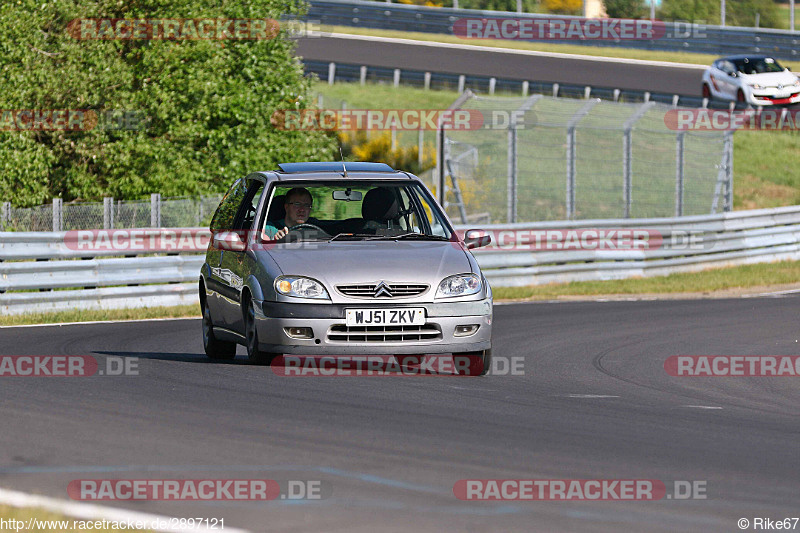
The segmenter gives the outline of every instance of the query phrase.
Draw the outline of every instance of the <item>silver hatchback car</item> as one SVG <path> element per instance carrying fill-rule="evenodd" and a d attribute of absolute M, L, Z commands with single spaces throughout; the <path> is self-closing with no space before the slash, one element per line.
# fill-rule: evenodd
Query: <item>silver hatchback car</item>
<path fill-rule="evenodd" d="M 418 364 L 425 354 L 453 354 L 457 373 L 484 375 L 491 365 L 492 292 L 469 248 L 488 245 L 489 236 L 471 229 L 460 239 L 440 206 L 418 177 L 380 163 L 281 163 L 279 171 L 257 172 L 235 182 L 222 199 L 211 222 L 212 237 L 198 283 L 203 317 L 203 341 L 206 354 L 213 359 L 235 358 L 237 344 L 245 345 L 250 361 L 267 365 L 277 354 L 328 355 L 394 355 L 402 365 Z"/>

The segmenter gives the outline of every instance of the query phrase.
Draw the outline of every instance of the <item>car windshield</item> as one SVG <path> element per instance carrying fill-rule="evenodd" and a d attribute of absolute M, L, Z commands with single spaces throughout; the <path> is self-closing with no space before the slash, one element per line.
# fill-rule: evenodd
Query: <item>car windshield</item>
<path fill-rule="evenodd" d="M 290 185 L 281 183 L 271 188 L 267 213 L 261 225 L 263 238 L 281 242 L 320 241 L 430 240 L 450 240 L 453 232 L 427 190 L 417 182 L 407 181 L 403 182 L 339 180 L 326 182 L 297 182 Z M 285 228 L 289 230 L 284 237 L 279 232 Z"/>
<path fill-rule="evenodd" d="M 738 59 L 733 61 L 737 71 L 740 73 L 749 75 L 754 74 L 777 72 L 783 71 L 783 67 L 774 59 L 769 57 L 755 57 L 753 58 L 746 58 Z"/>

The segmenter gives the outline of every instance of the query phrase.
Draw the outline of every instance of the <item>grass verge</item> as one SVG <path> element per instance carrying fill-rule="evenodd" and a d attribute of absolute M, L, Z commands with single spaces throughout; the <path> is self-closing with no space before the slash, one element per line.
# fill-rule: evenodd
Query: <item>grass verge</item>
<path fill-rule="evenodd" d="M 533 300 L 556 299 L 560 297 L 585 296 L 609 296 L 618 295 L 699 293 L 705 296 L 712 296 L 714 292 L 727 291 L 726 295 L 735 296 L 738 289 L 764 288 L 766 293 L 772 287 L 790 284 L 797 284 L 800 279 L 800 261 L 784 261 L 778 262 L 712 269 L 694 273 L 681 273 L 655 277 L 620 280 L 578 282 L 511 288 L 506 287 L 492 288 L 495 300 L 513 300 L 528 299 Z"/>
<path fill-rule="evenodd" d="M 734 209 L 738 210 L 776 207 L 800 204 L 800 166 L 796 164 L 800 159 L 800 134 L 795 131 L 739 131 L 734 134 Z M 420 88 L 401 86 L 396 88 L 388 84 L 373 84 L 362 86 L 357 83 L 340 83 L 333 85 L 317 81 L 313 86 L 313 90 L 323 95 L 323 108 L 339 108 L 343 100 L 352 109 L 445 109 L 458 97 L 457 91 L 444 90 L 425 90 Z M 417 132 L 398 132 L 398 145 L 415 145 L 417 141 Z M 435 133 L 429 130 L 425 135 L 425 143 L 435 143 Z M 603 146 L 599 141 L 595 146 L 599 149 Z M 666 156 L 671 161 L 674 157 L 671 153 Z M 560 195 L 561 187 L 560 181 L 557 185 Z M 497 148 L 505 151 L 504 145 Z M 505 165 L 505 159 L 500 164 Z"/>
<path fill-rule="evenodd" d="M 331 26 L 323 25 L 319 27 L 322 32 L 330 32 L 347 34 L 409 39 L 421 41 L 475 45 L 496 48 L 594 56 L 681 63 L 704 65 L 710 65 L 719 55 L 700 54 L 687 52 L 672 52 L 644 50 L 606 46 L 577 45 L 490 39 L 466 39 L 447 34 L 436 34 L 417 32 L 406 32 L 344 26 Z M 800 66 L 800 61 L 784 61 L 780 62 L 796 71 Z"/>
<path fill-rule="evenodd" d="M 134 320 L 158 318 L 167 318 L 200 317 L 199 305 L 187 305 L 183 306 L 137 308 L 129 309 L 95 310 L 74 310 L 51 313 L 36 313 L 17 315 L 8 315 L 0 316 L 0 326 L 6 326 L 57 323 L 82 322 L 112 320 Z"/>

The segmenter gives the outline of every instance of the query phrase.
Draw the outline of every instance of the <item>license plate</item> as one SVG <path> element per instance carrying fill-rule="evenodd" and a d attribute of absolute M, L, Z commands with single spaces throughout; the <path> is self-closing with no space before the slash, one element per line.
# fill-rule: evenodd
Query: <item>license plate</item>
<path fill-rule="evenodd" d="M 402 308 L 400 309 L 346 309 L 346 322 L 347 326 L 379 326 L 402 325 L 425 325 L 425 308 Z"/>

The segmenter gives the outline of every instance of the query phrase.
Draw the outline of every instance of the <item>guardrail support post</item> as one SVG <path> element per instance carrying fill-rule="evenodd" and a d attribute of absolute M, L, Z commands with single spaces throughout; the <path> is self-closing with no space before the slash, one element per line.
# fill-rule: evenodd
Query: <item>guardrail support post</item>
<path fill-rule="evenodd" d="M 529 93 L 529 82 L 527 81 L 523 81 L 522 84 L 522 95 L 523 97 L 527 97 Z"/>
<path fill-rule="evenodd" d="M 160 193 L 151 193 L 151 227 L 157 228 L 161 228 L 161 197 Z"/>
<path fill-rule="evenodd" d="M 461 94 L 464 92 L 465 88 L 465 75 L 459 75 L 458 82 L 458 93 Z"/>
<path fill-rule="evenodd" d="M 401 70 L 397 67 L 394 71 L 393 80 L 393 84 L 395 88 L 399 87 Z"/>
<path fill-rule="evenodd" d="M 557 97 L 558 96 L 559 88 L 559 84 L 557 83 L 553 83 L 552 88 L 552 95 L 553 97 Z"/>
<path fill-rule="evenodd" d="M 336 63 L 334 62 L 330 62 L 328 68 L 328 82 L 329 86 L 334 84 L 336 69 Z"/>
<path fill-rule="evenodd" d="M 497 81 L 495 77 L 491 77 L 489 81 L 489 93 L 490 95 L 494 95 L 496 86 L 496 81 Z"/>
<path fill-rule="evenodd" d="M 676 137 L 676 178 L 675 215 L 676 217 L 683 216 L 684 182 L 684 158 L 685 132 L 679 132 Z"/>
<path fill-rule="evenodd" d="M 424 89 L 429 91 L 430 87 L 431 77 L 431 72 L 425 72 L 424 77 Z"/>
<path fill-rule="evenodd" d="M 61 198 L 53 198 L 52 225 L 54 232 L 58 232 L 62 231 L 63 227 L 63 204 Z"/>
<path fill-rule="evenodd" d="M 104 209 L 103 216 L 103 229 L 113 229 L 114 225 L 114 214 L 113 210 L 114 204 L 114 199 L 110 197 L 103 197 L 103 204 Z"/>
<path fill-rule="evenodd" d="M 361 66 L 360 69 L 360 85 L 364 86 L 366 82 L 367 70 L 367 66 Z"/>

